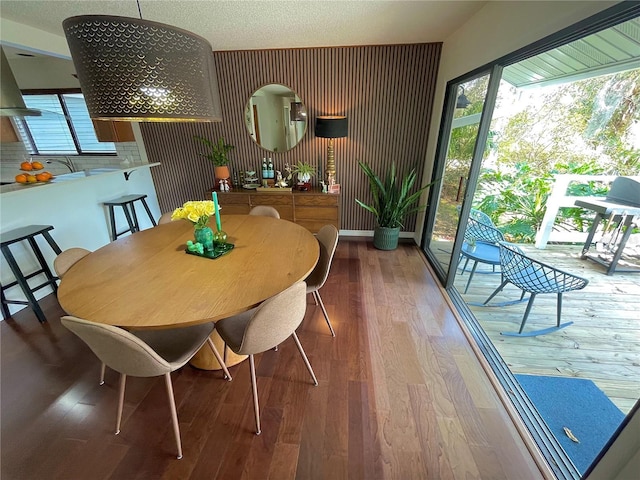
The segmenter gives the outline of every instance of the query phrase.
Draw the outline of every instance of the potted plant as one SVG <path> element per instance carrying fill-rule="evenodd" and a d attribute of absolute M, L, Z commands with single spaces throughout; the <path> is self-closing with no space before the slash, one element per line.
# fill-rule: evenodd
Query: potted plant
<path fill-rule="evenodd" d="M 310 190 L 310 181 L 312 177 L 316 175 L 316 168 L 307 163 L 299 161 L 297 164 L 291 167 L 291 173 L 295 174 L 297 178 L 298 182 L 298 189 L 304 191 Z"/>
<path fill-rule="evenodd" d="M 410 194 L 410 192 L 417 178 L 415 168 L 411 169 L 403 178 L 397 178 L 395 164 L 392 165 L 383 182 L 372 170 L 369 165 L 363 162 L 358 163 L 369 179 L 371 193 L 374 201 L 369 206 L 356 198 L 356 203 L 375 215 L 378 224 L 374 231 L 373 243 L 376 248 L 383 250 L 392 250 L 397 247 L 400 229 L 406 216 L 420 210 L 426 206 L 415 205 L 421 195 L 431 184 L 425 186 Z"/>
<path fill-rule="evenodd" d="M 194 138 L 202 143 L 210 149 L 209 153 L 199 155 L 211 161 L 214 165 L 215 177 L 221 180 L 229 179 L 230 175 L 229 169 L 228 167 L 229 159 L 227 155 L 229 151 L 235 148 L 234 146 L 226 143 L 223 137 L 220 137 L 215 143 L 208 139 L 200 136 L 195 135 Z"/>

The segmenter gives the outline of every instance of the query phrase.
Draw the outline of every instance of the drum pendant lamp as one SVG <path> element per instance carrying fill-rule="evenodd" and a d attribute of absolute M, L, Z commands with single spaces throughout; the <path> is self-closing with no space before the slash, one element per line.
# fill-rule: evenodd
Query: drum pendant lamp
<path fill-rule="evenodd" d="M 83 15 L 68 18 L 63 21 L 63 27 L 80 84 L 91 118 L 99 120 L 149 122 L 222 122 L 221 106 L 211 44 L 206 39 L 185 30 L 157 22 L 128 17 L 101 15 Z"/>

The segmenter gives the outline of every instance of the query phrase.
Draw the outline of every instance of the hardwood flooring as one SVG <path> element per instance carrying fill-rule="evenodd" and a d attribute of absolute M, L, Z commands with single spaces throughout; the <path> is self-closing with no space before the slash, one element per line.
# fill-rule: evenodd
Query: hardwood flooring
<path fill-rule="evenodd" d="M 370 242 L 340 240 L 327 285 L 320 291 L 338 335 L 332 339 L 319 309 L 308 296 L 308 309 L 298 333 L 320 383 L 314 388 L 292 340 L 256 358 L 263 434 L 254 435 L 248 361 L 231 368 L 233 382 L 223 381 L 219 372 L 200 371 L 187 366 L 172 375 L 185 457 L 177 461 L 163 378 L 129 378 L 121 434 L 113 435 L 117 397 L 117 373 L 107 370 L 106 385 L 98 386 L 99 362 L 84 344 L 60 325 L 61 309 L 52 295 L 40 301 L 50 322 L 41 326 L 27 309 L 1 323 L 2 479 L 284 479 L 535 479 L 543 477 L 498 398 L 416 246 L 403 244 L 391 253 L 374 250 Z"/>

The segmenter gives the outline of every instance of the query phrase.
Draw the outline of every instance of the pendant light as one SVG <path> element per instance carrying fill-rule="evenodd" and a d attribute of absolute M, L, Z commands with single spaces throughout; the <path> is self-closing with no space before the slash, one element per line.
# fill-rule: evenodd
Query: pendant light
<path fill-rule="evenodd" d="M 150 122 L 222 122 L 221 107 L 211 44 L 206 39 L 185 30 L 157 22 L 143 20 L 140 13 L 140 19 L 120 16 L 88 15 L 70 17 L 63 21 L 63 27 L 80 84 L 91 118 L 99 120 Z"/>

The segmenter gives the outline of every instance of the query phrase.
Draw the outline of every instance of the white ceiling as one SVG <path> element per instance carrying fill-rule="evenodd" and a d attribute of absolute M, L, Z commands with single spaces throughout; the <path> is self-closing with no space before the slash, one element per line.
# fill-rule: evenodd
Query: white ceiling
<path fill-rule="evenodd" d="M 483 1 L 376 1 L 370 0 L 348 1 L 242 1 L 196 0 L 186 1 L 140 0 L 142 18 L 168 24 L 188 30 L 208 39 L 214 50 L 228 50 L 367 45 L 437 42 L 443 41 L 487 3 Z M 1 0 L 0 14 L 2 18 L 37 28 L 63 37 L 62 21 L 69 16 L 88 14 L 101 14 L 139 17 L 136 1 L 92 0 L 73 1 L 53 0 L 44 1 L 14 0 Z"/>

